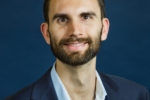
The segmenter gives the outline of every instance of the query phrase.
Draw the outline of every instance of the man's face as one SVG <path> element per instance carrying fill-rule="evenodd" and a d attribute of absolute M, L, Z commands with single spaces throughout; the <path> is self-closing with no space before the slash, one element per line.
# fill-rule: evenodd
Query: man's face
<path fill-rule="evenodd" d="M 57 58 L 64 63 L 74 66 L 81 65 L 86 63 L 94 57 L 95 57 L 99 49 L 100 45 L 101 38 L 102 26 L 100 8 L 97 0 L 51 0 L 50 4 L 49 15 L 49 26 L 48 31 L 49 29 L 51 47 L 53 52 L 56 57 Z"/>

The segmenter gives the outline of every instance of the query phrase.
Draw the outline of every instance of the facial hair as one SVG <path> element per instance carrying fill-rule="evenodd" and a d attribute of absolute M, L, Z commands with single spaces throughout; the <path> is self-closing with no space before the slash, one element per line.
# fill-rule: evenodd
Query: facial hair
<path fill-rule="evenodd" d="M 59 44 L 56 39 L 55 39 L 51 33 L 50 34 L 51 49 L 55 57 L 57 58 L 64 63 L 72 66 L 77 66 L 85 64 L 97 55 L 98 51 L 99 51 L 101 39 L 101 35 L 102 31 L 98 34 L 99 35 L 94 38 L 93 39 L 89 37 L 85 38 L 77 38 L 76 36 L 68 37 L 70 38 L 60 40 Z M 73 52 L 69 54 L 64 50 L 63 45 L 67 44 L 68 43 L 70 42 L 81 42 L 88 43 L 89 47 L 85 50 L 83 54 L 82 54 L 79 52 Z"/>

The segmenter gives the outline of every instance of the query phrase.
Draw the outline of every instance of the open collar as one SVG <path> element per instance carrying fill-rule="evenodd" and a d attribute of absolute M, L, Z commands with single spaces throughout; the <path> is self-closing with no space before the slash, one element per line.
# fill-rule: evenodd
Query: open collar
<path fill-rule="evenodd" d="M 34 85 L 31 97 L 32 99 L 33 100 L 58 100 L 55 89 L 54 88 L 51 77 L 50 78 L 50 74 L 52 67 L 51 67 L 42 78 L 41 78 L 35 83 L 34 84 Z M 113 97 L 116 93 L 118 89 L 116 85 L 111 79 L 111 78 L 104 74 L 99 72 L 99 73 L 101 77 L 101 79 L 105 89 L 106 89 L 107 95 L 105 100 L 116 100 L 114 99 L 113 98 Z"/>

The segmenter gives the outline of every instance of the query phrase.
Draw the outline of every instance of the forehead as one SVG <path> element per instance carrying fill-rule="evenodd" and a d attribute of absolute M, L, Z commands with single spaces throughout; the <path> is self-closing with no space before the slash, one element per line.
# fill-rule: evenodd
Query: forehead
<path fill-rule="evenodd" d="M 49 14 L 52 15 L 56 13 L 63 13 L 74 14 L 78 13 L 78 14 L 82 12 L 86 12 L 90 11 L 94 12 L 98 14 L 100 14 L 100 8 L 98 2 L 98 0 L 50 0 Z"/>

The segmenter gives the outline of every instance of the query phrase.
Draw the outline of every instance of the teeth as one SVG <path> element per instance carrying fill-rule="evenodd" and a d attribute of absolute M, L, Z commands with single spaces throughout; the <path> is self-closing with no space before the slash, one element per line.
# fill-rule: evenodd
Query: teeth
<path fill-rule="evenodd" d="M 73 46 L 80 46 L 84 44 L 85 43 L 81 43 L 77 44 L 70 44 Z"/>

